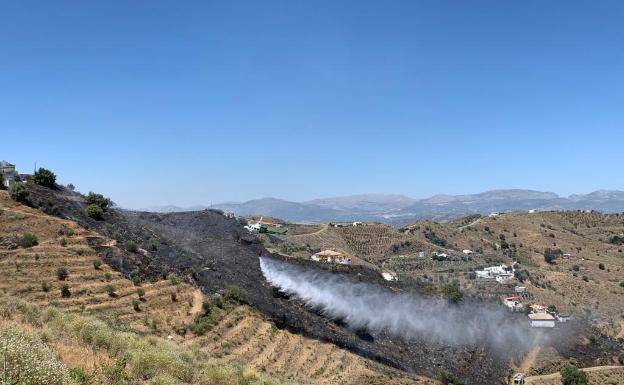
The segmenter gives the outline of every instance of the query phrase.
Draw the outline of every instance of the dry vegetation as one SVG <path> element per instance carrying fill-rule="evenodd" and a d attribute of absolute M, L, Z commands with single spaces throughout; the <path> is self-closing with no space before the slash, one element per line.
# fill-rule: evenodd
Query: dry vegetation
<path fill-rule="evenodd" d="M 101 261 L 86 239 L 99 236 L 72 222 L 53 217 L 10 200 L 5 192 L 0 191 L 0 288 L 2 317 L 0 332 L 17 336 L 17 342 L 2 337 L 3 343 L 33 344 L 41 354 L 41 362 L 49 362 L 59 380 L 50 384 L 66 384 L 70 376 L 86 376 L 91 384 L 249 384 L 294 383 L 317 384 L 434 384 L 431 380 L 406 375 L 326 343 L 306 338 L 277 328 L 253 309 L 246 306 L 226 306 L 212 317 L 202 336 L 194 334 L 191 327 L 203 313 L 202 304 L 207 299 L 198 289 L 174 276 L 154 282 L 142 282 L 138 286 Z M 37 245 L 22 247 L 17 242 L 27 233 L 34 234 Z M 117 248 L 114 240 L 102 239 L 108 247 Z M 63 297 L 62 289 L 65 284 L 71 295 Z M 67 276 L 58 273 L 61 268 L 66 270 Z M 144 292 L 141 300 L 137 289 Z"/>

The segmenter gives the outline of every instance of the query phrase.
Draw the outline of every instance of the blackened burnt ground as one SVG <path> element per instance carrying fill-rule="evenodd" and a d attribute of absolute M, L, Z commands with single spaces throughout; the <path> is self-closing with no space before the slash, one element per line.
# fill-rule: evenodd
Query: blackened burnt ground
<path fill-rule="evenodd" d="M 135 253 L 107 248 L 97 239 L 92 239 L 92 244 L 109 264 L 127 275 L 138 275 L 143 279 L 153 279 L 171 272 L 194 279 L 207 295 L 223 292 L 229 285 L 244 288 L 248 295 L 248 303 L 268 316 L 280 327 L 335 344 L 359 354 L 405 371 L 436 377 L 443 371 L 449 371 L 468 384 L 502 384 L 510 373 L 509 360 L 520 358 L 525 352 L 510 347 L 508 351 L 495 353 L 482 346 L 448 346 L 429 342 L 425 338 L 406 341 L 381 333 L 368 334 L 352 330 L 309 309 L 298 300 L 281 295 L 265 281 L 260 268 L 258 256 L 269 254 L 255 238 L 244 231 L 242 223 L 213 210 L 166 214 L 135 212 L 113 209 L 105 213 L 104 220 L 95 220 L 85 215 L 86 204 L 83 196 L 61 189 L 55 191 L 30 184 L 32 205 L 45 210 L 54 207 L 54 214 L 76 221 L 90 229 L 117 241 L 121 245 L 129 241 L 136 243 L 146 253 Z M 336 274 L 342 274 L 353 280 L 359 280 L 388 287 L 376 272 L 357 266 L 341 266 L 329 268 Z M 607 344 L 609 351 L 593 354 L 585 354 L 589 349 L 573 344 L 561 348 L 567 350 L 564 356 L 574 356 L 582 365 L 590 365 L 601 361 L 596 359 L 612 355 L 614 346 Z M 391 290 L 417 290 L 421 289 L 393 283 Z M 306 260 L 297 263 L 309 264 Z"/>

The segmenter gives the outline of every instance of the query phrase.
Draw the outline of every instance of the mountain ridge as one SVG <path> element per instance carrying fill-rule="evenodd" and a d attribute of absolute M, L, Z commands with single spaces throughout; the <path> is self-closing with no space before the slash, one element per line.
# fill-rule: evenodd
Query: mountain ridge
<path fill-rule="evenodd" d="M 372 193 L 314 199 L 301 202 L 297 202 L 271 197 L 267 197 L 241 202 L 229 202 L 206 206 L 199 205 L 190 207 L 168 206 L 157 206 L 141 210 L 163 212 L 194 211 L 209 208 L 220 209 L 233 212 L 238 215 L 264 215 L 281 218 L 292 222 L 315 223 L 338 221 L 374 221 L 392 224 L 402 224 L 421 219 L 447 220 L 470 214 L 479 214 L 484 215 L 493 212 L 540 210 L 592 210 L 608 212 L 624 212 L 624 191 L 616 190 L 598 190 L 585 194 L 572 194 L 566 197 L 550 192 L 526 189 L 496 189 L 473 194 L 452 195 L 448 194 L 438 194 L 427 198 L 417 199 L 399 194 Z"/>

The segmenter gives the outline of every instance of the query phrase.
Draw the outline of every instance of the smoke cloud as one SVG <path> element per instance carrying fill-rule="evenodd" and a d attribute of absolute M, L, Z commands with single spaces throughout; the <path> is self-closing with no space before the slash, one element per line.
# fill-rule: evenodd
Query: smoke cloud
<path fill-rule="evenodd" d="M 372 333 L 382 331 L 407 340 L 417 338 L 450 345 L 487 345 L 496 349 L 511 349 L 517 351 L 528 351 L 534 343 L 543 338 L 541 333 L 529 327 L 527 319 L 517 314 L 512 314 L 501 306 L 474 301 L 453 305 L 436 298 L 396 293 L 375 285 L 352 281 L 343 275 L 335 274 L 291 264 L 271 258 L 260 257 L 260 265 L 263 273 L 268 282 L 287 294 L 298 297 L 309 307 L 318 310 L 329 319 L 340 320 L 353 329 L 365 328 Z"/>

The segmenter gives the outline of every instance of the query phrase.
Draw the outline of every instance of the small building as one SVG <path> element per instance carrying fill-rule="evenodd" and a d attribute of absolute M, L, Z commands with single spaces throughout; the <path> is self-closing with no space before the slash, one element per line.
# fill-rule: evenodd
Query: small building
<path fill-rule="evenodd" d="M 566 314 L 558 314 L 557 317 L 558 321 L 562 323 L 566 322 L 571 321 L 572 317 L 570 315 Z"/>
<path fill-rule="evenodd" d="M 518 294 L 527 292 L 527 288 L 524 286 L 516 286 L 515 289 L 514 289 L 517 294 L 518 292 Z"/>
<path fill-rule="evenodd" d="M 463 254 L 470 255 L 474 253 L 473 251 L 468 249 L 464 249 L 463 251 L 462 249 Z"/>
<path fill-rule="evenodd" d="M 487 216 L 490 217 L 496 217 L 500 215 L 500 213 L 498 212 L 492 212 Z"/>
<path fill-rule="evenodd" d="M 503 304 L 509 308 L 513 311 L 517 311 L 522 310 L 524 306 L 522 303 L 520 298 L 518 297 L 512 296 L 514 297 L 507 297 L 503 298 Z"/>
<path fill-rule="evenodd" d="M 349 258 L 345 257 L 342 253 L 327 249 L 314 254 L 310 257 L 313 261 L 330 263 L 333 262 L 341 264 L 348 264 L 351 262 Z"/>
<path fill-rule="evenodd" d="M 555 319 L 551 314 L 545 313 L 532 313 L 528 315 L 530 322 L 530 327 L 538 327 L 555 328 Z"/>
<path fill-rule="evenodd" d="M 3 160 L 0 163 L 0 183 L 6 188 L 10 188 L 15 182 L 15 176 L 16 172 L 15 165 L 9 163 Z"/>
<path fill-rule="evenodd" d="M 398 279 L 396 274 L 397 273 L 385 271 L 387 272 L 382 272 L 382 277 L 387 281 L 397 281 Z"/>
<path fill-rule="evenodd" d="M 498 283 L 503 284 L 513 279 L 514 279 L 514 274 L 510 273 L 500 273 L 502 274 L 498 274 L 495 278 Z"/>
<path fill-rule="evenodd" d="M 546 305 L 540 304 L 533 304 L 529 307 L 531 307 L 533 313 L 546 313 L 547 309 Z"/>

